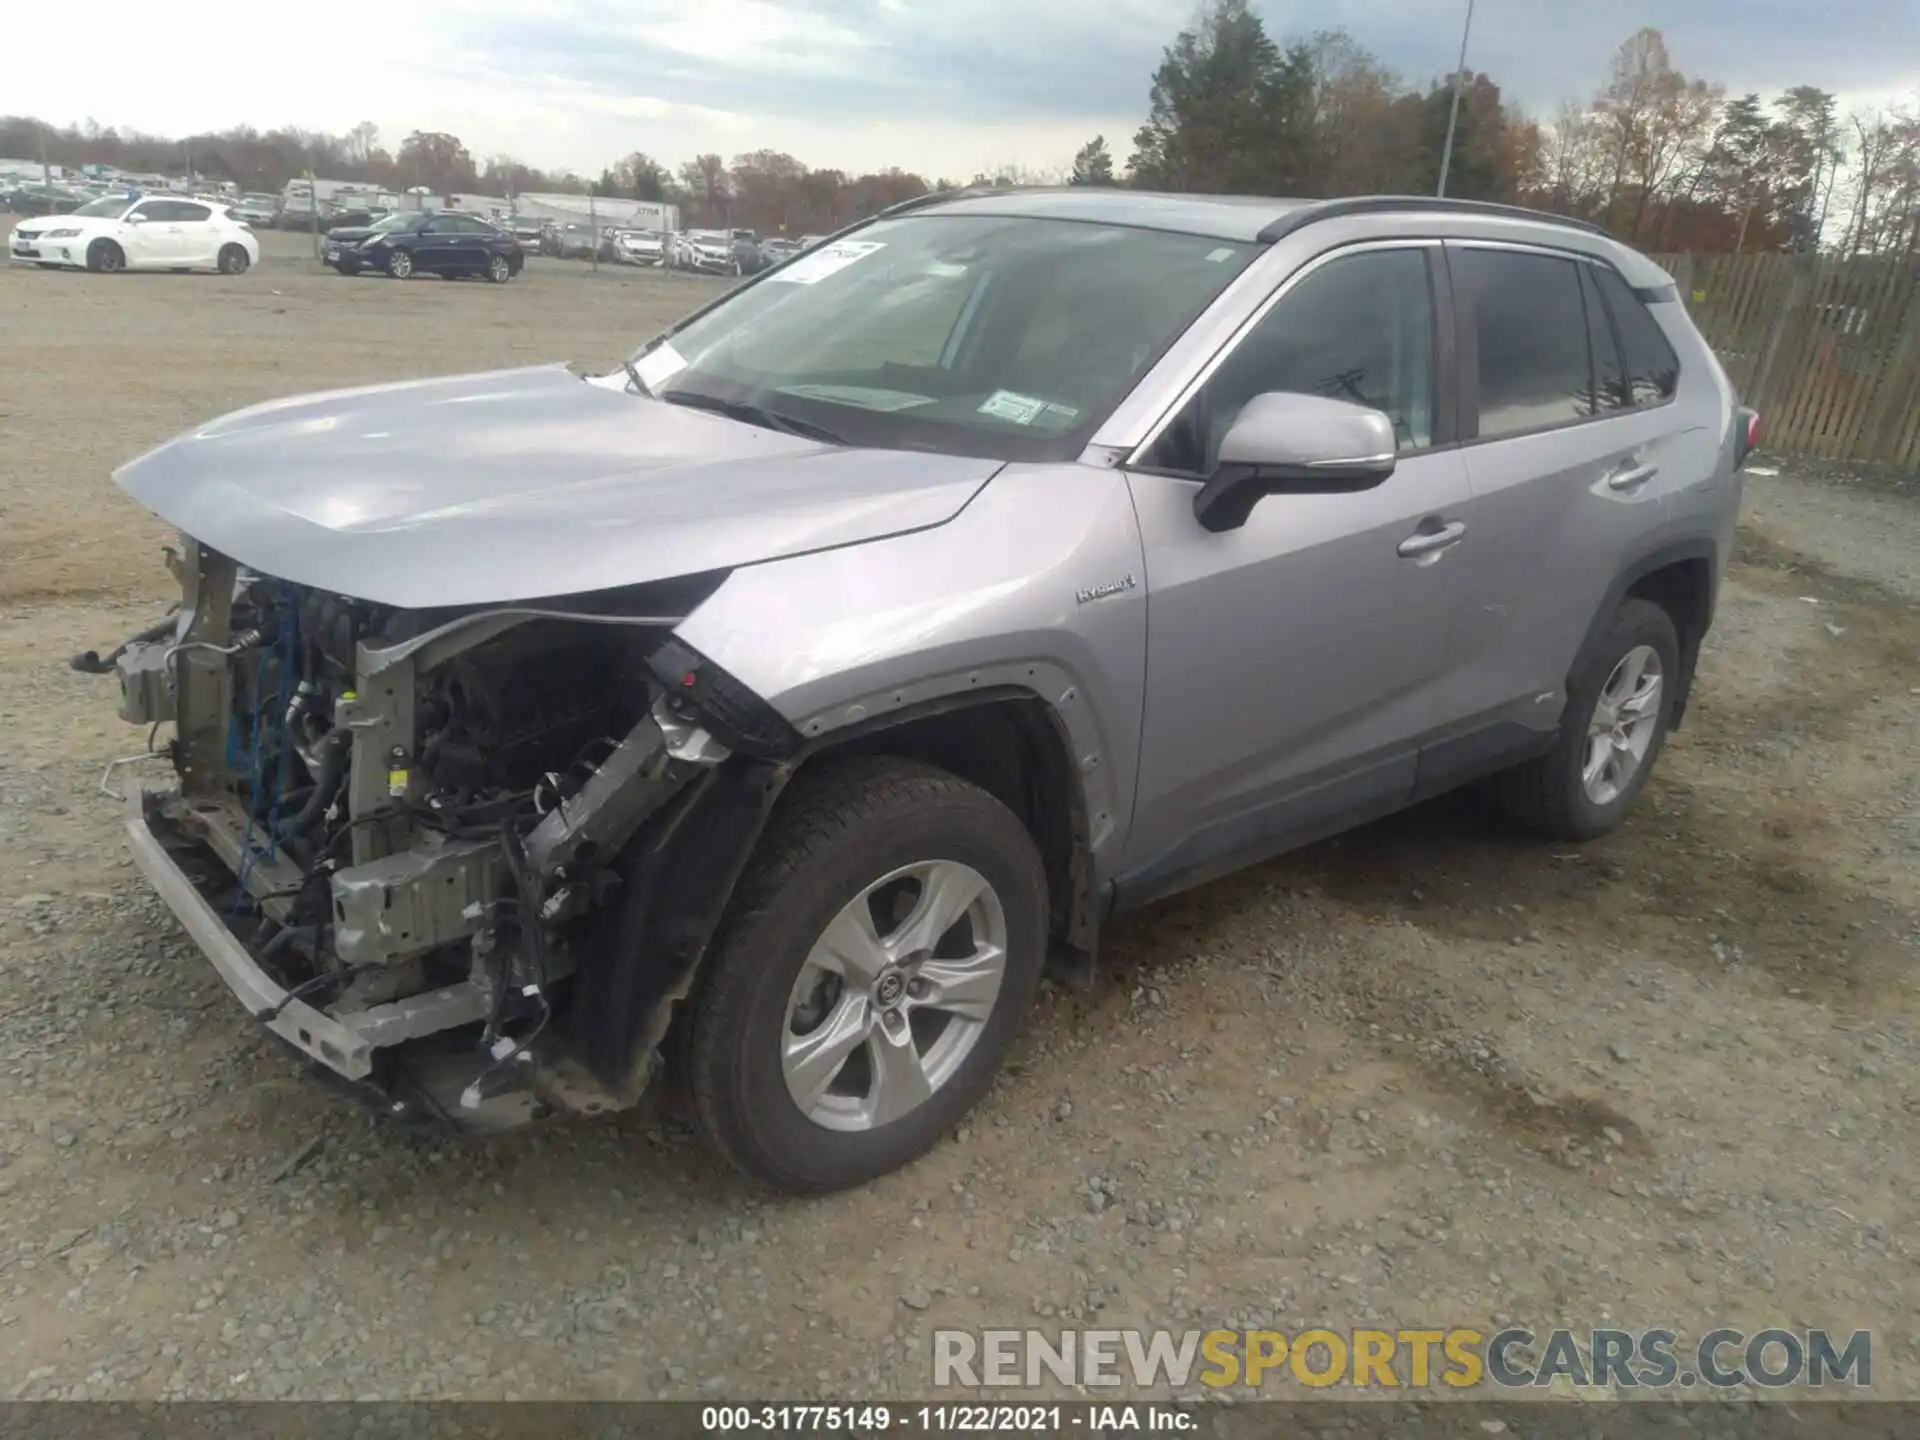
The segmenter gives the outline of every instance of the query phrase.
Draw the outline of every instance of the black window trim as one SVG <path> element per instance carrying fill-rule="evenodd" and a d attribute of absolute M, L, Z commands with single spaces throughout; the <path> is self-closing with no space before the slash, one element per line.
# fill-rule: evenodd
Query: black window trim
<path fill-rule="evenodd" d="M 1361 240 L 1338 245 L 1311 256 L 1288 273 L 1205 362 L 1117 467 L 1124 471 L 1202 483 L 1209 477 L 1192 472 L 1147 464 L 1143 458 L 1217 372 L 1300 282 L 1330 263 L 1362 253 L 1406 249 L 1422 251 L 1427 273 L 1433 354 L 1434 441 L 1429 445 L 1396 453 L 1396 464 L 1458 448 L 1461 415 L 1460 353 L 1450 275 L 1445 265 L 1445 239 L 1435 236 Z"/>
<path fill-rule="evenodd" d="M 1478 338 L 1470 293 L 1458 300 L 1457 309 L 1461 417 L 1460 446 L 1466 448 L 1521 439 L 1630 418 L 1675 403 L 1678 397 L 1678 355 L 1676 350 L 1676 393 L 1655 405 L 1625 407 L 1489 437 L 1480 436 Z M 1444 242 L 1450 261 L 1453 250 L 1488 250 L 1534 254 L 1611 270 L 1639 298 L 1648 287 L 1634 287 L 1612 263 L 1588 253 L 1532 243 L 1450 237 Z M 1592 288 L 1614 341 L 1623 376 L 1628 375 L 1625 355 L 1610 311 L 1596 283 Z M 1583 311 L 1592 326 L 1585 286 L 1579 286 Z M 1597 376 L 1590 372 L 1589 386 L 1597 385 Z"/>
<path fill-rule="evenodd" d="M 1601 322 L 1606 340 L 1611 345 L 1616 366 L 1626 393 L 1625 402 L 1616 409 L 1600 409 L 1601 378 L 1598 368 L 1594 369 L 1591 381 L 1595 420 L 1631 411 L 1636 408 L 1631 397 L 1631 380 L 1617 323 L 1591 271 L 1583 269 L 1580 273 L 1580 286 L 1588 331 L 1591 360 L 1598 360 L 1598 340 L 1593 331 L 1596 318 Z"/>

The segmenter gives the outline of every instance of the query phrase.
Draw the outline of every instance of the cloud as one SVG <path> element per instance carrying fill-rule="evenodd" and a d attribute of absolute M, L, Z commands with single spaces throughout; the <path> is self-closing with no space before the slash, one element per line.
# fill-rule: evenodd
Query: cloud
<path fill-rule="evenodd" d="M 169 132 L 290 124 L 335 130 L 372 118 L 390 146 L 412 128 L 452 130 L 478 155 L 500 153 L 588 172 L 637 147 L 673 163 L 704 150 L 784 149 L 811 163 L 859 170 L 893 164 L 957 178 L 1009 163 L 1055 166 L 1096 131 L 1123 157 L 1146 108 L 1152 69 L 1191 13 L 1185 0 L 620 0 L 409 0 L 368 31 L 322 25 L 272 38 L 248 27 L 188 27 L 139 0 L 102 0 L 88 14 L 115 43 L 75 47 L 64 15 L 33 7 L 9 29 L 10 52 L 36 58 L 9 71 L 6 109 Z M 1764 97 L 1801 82 L 1880 102 L 1920 90 L 1909 0 L 1627 0 L 1604 6 L 1477 0 L 1469 64 L 1492 75 L 1510 97 L 1540 116 L 1599 87 L 1614 48 L 1641 24 L 1660 24 L 1681 69 Z M 1276 39 L 1343 27 L 1410 83 L 1427 84 L 1452 70 L 1466 0 L 1255 0 Z"/>

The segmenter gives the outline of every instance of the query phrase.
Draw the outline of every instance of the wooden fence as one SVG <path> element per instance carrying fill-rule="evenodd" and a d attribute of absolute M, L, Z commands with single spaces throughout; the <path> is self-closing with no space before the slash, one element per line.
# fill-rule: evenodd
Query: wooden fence
<path fill-rule="evenodd" d="M 1719 355 L 1743 400 L 1762 414 L 1763 446 L 1785 455 L 1880 464 L 1920 470 L 1920 260 L 1842 260 L 1784 255 L 1681 255 L 1654 256 L 1672 275 L 1699 328 Z"/>

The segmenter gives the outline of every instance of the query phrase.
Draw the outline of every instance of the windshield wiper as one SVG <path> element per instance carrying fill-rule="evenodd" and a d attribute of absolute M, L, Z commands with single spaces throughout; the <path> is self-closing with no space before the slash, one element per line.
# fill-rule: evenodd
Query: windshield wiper
<path fill-rule="evenodd" d="M 650 398 L 655 398 L 643 379 L 634 361 L 630 359 L 622 359 L 622 364 L 632 387 L 641 395 Z"/>
<path fill-rule="evenodd" d="M 808 421 L 746 402 L 726 400 L 690 392 L 676 391 L 660 397 L 667 403 L 710 411 L 742 422 L 781 433 L 835 445 L 845 445 L 845 441 L 831 430 Z"/>

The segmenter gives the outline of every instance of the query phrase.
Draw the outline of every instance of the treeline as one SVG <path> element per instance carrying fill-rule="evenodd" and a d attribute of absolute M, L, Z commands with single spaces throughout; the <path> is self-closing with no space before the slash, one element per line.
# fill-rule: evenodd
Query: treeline
<path fill-rule="evenodd" d="M 177 140 L 86 125 L 59 130 L 23 117 L 0 118 L 0 155 L 73 165 L 96 161 L 135 171 L 228 178 L 248 189 L 276 189 L 303 172 L 403 189 L 589 193 L 678 202 L 688 225 L 735 225 L 791 234 L 829 231 L 908 197 L 965 184 L 1048 182 L 1315 197 L 1368 193 L 1435 193 L 1453 107 L 1451 75 L 1409 85 L 1341 30 L 1280 44 L 1244 0 L 1210 0 L 1167 49 L 1150 83 L 1148 116 L 1123 167 L 1101 135 L 1055 172 L 1011 166 L 969 177 L 929 177 L 895 168 L 860 175 L 812 167 L 781 151 L 699 155 L 674 168 L 638 149 L 593 177 L 539 170 L 505 154 L 477 160 L 456 135 L 415 130 L 389 152 L 370 121 L 344 134 L 243 128 Z M 1907 110 L 1840 115 L 1833 94 L 1803 85 L 1770 100 L 1754 94 L 1729 97 L 1718 84 L 1677 68 L 1658 29 L 1644 28 L 1622 43 L 1594 94 L 1541 121 L 1507 101 L 1496 78 L 1474 71 L 1464 78 L 1447 177 L 1448 195 L 1531 205 L 1596 221 L 1646 249 L 1718 252 L 1831 248 L 1847 253 L 1910 255 L 1920 250 L 1920 116 Z"/>

